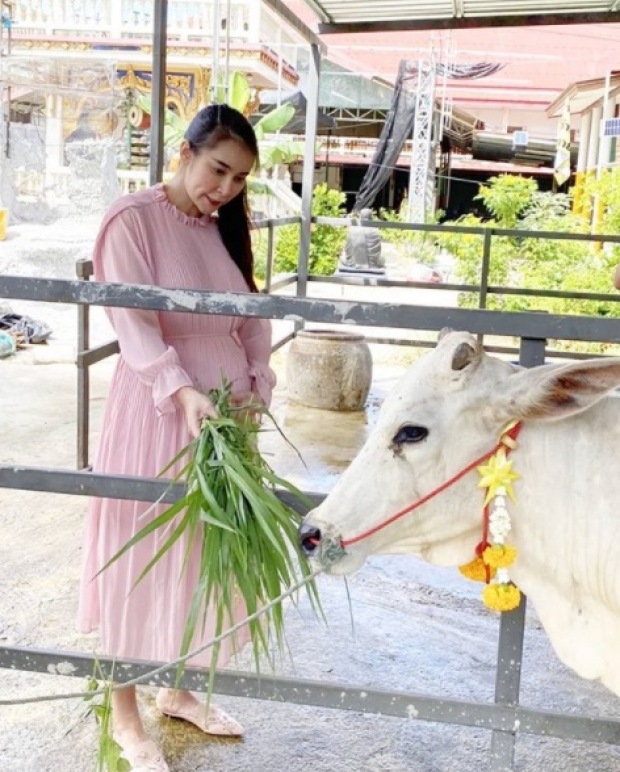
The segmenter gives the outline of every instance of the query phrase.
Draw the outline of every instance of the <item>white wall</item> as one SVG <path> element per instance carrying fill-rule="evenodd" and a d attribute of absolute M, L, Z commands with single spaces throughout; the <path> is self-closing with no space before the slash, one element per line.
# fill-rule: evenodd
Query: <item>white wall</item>
<path fill-rule="evenodd" d="M 509 126 L 521 127 L 532 134 L 555 137 L 557 132 L 557 119 L 551 120 L 547 118 L 544 108 L 532 110 L 505 108 L 504 109 L 476 107 L 470 109 L 474 115 L 484 121 L 487 130 L 491 131 L 506 132 Z"/>

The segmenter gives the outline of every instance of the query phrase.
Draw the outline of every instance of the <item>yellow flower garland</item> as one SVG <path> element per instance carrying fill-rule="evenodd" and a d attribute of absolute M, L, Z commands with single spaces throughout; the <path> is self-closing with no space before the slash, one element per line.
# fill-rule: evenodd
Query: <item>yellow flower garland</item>
<path fill-rule="evenodd" d="M 520 590 L 515 586 L 511 584 L 488 584 L 483 591 L 483 601 L 487 607 L 494 611 L 505 612 L 513 610 L 519 606 L 521 598 Z"/>
<path fill-rule="evenodd" d="M 483 554 L 483 563 L 493 568 L 507 568 L 515 562 L 517 552 L 515 547 L 501 544 L 496 544 L 486 548 Z"/>
<path fill-rule="evenodd" d="M 477 467 L 481 478 L 478 487 L 486 490 L 484 502 L 485 508 L 490 505 L 489 524 L 489 543 L 481 546 L 482 555 L 459 568 L 460 572 L 469 579 L 488 583 L 492 579 L 497 580 L 492 584 L 487 584 L 482 594 L 483 603 L 492 610 L 504 612 L 513 610 L 519 606 L 521 599 L 521 592 L 510 580 L 507 569 L 515 562 L 517 555 L 516 547 L 505 544 L 505 540 L 511 529 L 510 516 L 506 508 L 506 499 L 516 500 L 512 484 L 521 477 L 512 470 L 512 461 L 508 460 L 506 448 L 515 449 L 517 440 L 507 434 L 517 425 L 513 422 L 502 431 L 500 439 L 502 445 L 487 463 Z"/>
<path fill-rule="evenodd" d="M 460 574 L 473 581 L 486 582 L 487 578 L 487 572 L 490 568 L 490 578 L 494 578 L 496 571 L 493 567 L 487 567 L 488 565 L 482 558 L 477 557 L 469 563 L 459 567 Z"/>

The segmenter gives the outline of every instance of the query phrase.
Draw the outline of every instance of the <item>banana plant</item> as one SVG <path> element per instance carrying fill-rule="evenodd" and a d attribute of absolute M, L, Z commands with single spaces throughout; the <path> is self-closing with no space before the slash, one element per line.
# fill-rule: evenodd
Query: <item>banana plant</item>
<path fill-rule="evenodd" d="M 260 166 L 267 171 L 277 165 L 290 164 L 304 155 L 305 146 L 303 142 L 297 141 L 278 142 L 260 146 Z M 254 127 L 258 141 L 265 140 L 268 136 L 284 129 L 295 115 L 295 109 L 293 105 L 285 103 L 261 118 Z"/>
<path fill-rule="evenodd" d="M 287 165 L 304 156 L 305 144 L 301 141 L 279 141 L 273 136 L 284 129 L 295 115 L 295 107 L 289 103 L 285 103 L 265 115 L 255 124 L 254 129 L 259 145 L 260 167 L 268 171 L 278 165 Z M 217 89 L 218 102 L 226 102 L 241 112 L 246 109 L 251 97 L 251 90 L 246 76 L 243 72 L 233 71 L 229 77 L 228 91 L 224 88 L 223 78 Z M 164 145 L 170 148 L 178 148 L 182 141 L 189 122 L 184 120 L 173 111 L 166 109 L 164 113 Z M 140 94 L 135 103 L 146 113 L 151 114 L 152 108 L 151 96 Z M 261 188 L 260 192 L 268 193 L 270 189 L 262 190 L 267 186 L 255 180 L 250 185 L 251 189 Z"/>

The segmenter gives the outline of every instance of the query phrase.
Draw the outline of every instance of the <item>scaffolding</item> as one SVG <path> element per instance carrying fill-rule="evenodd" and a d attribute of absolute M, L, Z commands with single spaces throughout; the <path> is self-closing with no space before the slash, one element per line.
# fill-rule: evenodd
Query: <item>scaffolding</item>
<path fill-rule="evenodd" d="M 434 213 L 435 203 L 435 149 L 436 145 L 435 125 L 436 61 L 434 51 L 429 61 L 420 60 L 418 67 L 418 78 L 411 161 L 407 218 L 410 223 L 425 223 L 428 217 Z"/>

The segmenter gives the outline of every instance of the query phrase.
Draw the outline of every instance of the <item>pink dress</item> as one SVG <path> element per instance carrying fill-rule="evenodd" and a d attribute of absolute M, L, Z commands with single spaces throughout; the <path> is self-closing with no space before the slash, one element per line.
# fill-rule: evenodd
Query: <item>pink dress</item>
<path fill-rule="evenodd" d="M 111 384 L 94 471 L 154 478 L 190 440 L 183 413 L 172 396 L 182 386 L 194 386 L 206 390 L 220 385 L 222 372 L 238 392 L 254 391 L 268 405 L 276 378 L 269 367 L 271 332 L 269 323 L 261 319 L 119 309 L 107 309 L 122 351 Z M 93 498 L 90 503 L 86 522 L 79 613 L 79 631 L 88 633 L 100 627 L 103 654 L 119 657 L 170 662 L 178 657 L 199 564 L 199 551 L 194 549 L 185 573 L 181 573 L 187 545 L 181 539 L 135 588 L 140 573 L 162 543 L 162 535 L 156 533 L 141 542 L 95 579 L 102 566 L 148 521 L 141 517 L 149 503 Z M 216 221 L 208 217 L 189 218 L 169 203 L 162 185 L 120 198 L 106 214 L 93 251 L 95 278 L 99 281 L 222 291 L 248 291 L 245 281 L 221 241 Z M 192 648 L 213 637 L 213 615 L 209 615 L 206 628 Z M 234 651 L 231 644 L 222 646 L 219 664 L 224 664 Z M 209 649 L 192 664 L 209 664 Z M 245 617 L 242 603 L 236 611 L 236 622 Z M 166 507 L 158 506 L 148 517 L 153 517 Z"/>

